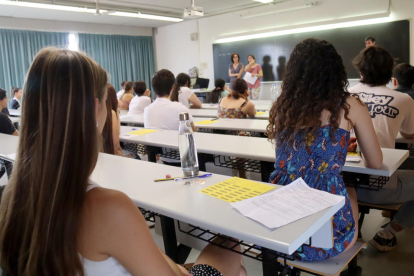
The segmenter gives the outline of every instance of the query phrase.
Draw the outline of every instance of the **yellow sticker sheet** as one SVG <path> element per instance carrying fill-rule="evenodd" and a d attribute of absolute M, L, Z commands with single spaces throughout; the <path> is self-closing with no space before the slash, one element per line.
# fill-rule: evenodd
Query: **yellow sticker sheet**
<path fill-rule="evenodd" d="M 213 120 L 215 121 L 211 120 L 205 120 L 197 122 L 196 121 L 195 125 L 210 125 L 210 124 L 218 122 L 218 120 Z"/>
<path fill-rule="evenodd" d="M 134 131 L 127 133 L 127 134 L 131 135 L 140 136 L 155 132 L 159 131 L 158 130 L 152 129 L 141 129 Z"/>
<path fill-rule="evenodd" d="M 275 188 L 272 186 L 236 177 L 234 177 L 224 181 L 208 187 L 199 191 L 200 192 L 205 194 L 231 203 L 236 202 L 250 198 L 258 196 L 267 192 Z"/>
<path fill-rule="evenodd" d="M 266 113 L 267 112 L 257 112 L 256 115 L 262 115 Z"/>
<path fill-rule="evenodd" d="M 347 155 L 350 156 L 361 156 L 356 152 L 348 152 Z"/>

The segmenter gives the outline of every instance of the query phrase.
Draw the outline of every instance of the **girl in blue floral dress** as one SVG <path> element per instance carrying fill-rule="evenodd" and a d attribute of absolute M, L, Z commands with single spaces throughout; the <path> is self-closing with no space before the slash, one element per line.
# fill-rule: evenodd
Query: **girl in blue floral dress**
<path fill-rule="evenodd" d="M 305 245 L 294 254 L 297 259 L 305 261 L 318 261 L 333 257 L 345 251 L 355 243 L 357 235 L 357 217 L 358 213 L 355 188 L 346 187 L 340 174 L 346 159 L 351 128 L 355 129 L 360 148 L 364 155 L 365 166 L 379 168 L 382 163 L 382 153 L 367 109 L 359 99 L 350 95 L 347 91 L 348 82 L 346 73 L 340 56 L 330 42 L 314 39 L 308 39 L 296 45 L 291 55 L 284 76 L 281 95 L 271 109 L 267 131 L 268 137 L 276 142 L 276 155 L 275 170 L 270 177 L 270 182 L 274 184 L 287 185 L 300 177 L 312 188 L 344 196 L 345 204 L 333 217 L 333 239 L 334 243 L 332 248 L 318 248 Z"/>

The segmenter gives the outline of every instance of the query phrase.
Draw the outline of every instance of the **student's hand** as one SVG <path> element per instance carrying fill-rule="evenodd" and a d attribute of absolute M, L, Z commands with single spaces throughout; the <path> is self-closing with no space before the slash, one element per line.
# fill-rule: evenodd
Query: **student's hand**
<path fill-rule="evenodd" d="M 253 77 L 257 76 L 257 74 L 251 74 L 252 78 Z"/>
<path fill-rule="evenodd" d="M 356 152 L 357 144 L 357 142 L 356 137 L 351 137 L 348 144 L 348 152 Z"/>
<path fill-rule="evenodd" d="M 151 91 L 148 89 L 147 89 L 144 94 L 144 95 L 149 97 L 151 95 Z"/>

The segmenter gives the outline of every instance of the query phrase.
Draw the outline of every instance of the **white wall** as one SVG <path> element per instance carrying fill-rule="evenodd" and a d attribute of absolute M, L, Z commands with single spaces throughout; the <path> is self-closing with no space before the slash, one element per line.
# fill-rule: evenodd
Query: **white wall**
<path fill-rule="evenodd" d="M 192 20 L 190 21 L 186 21 L 179 24 L 175 24 L 155 29 L 155 36 L 157 70 L 164 69 L 168 69 L 176 75 L 182 72 L 188 73 L 188 70 L 193 67 L 199 67 L 199 46 L 198 41 L 191 41 L 190 34 L 197 32 L 197 20 Z"/>
<path fill-rule="evenodd" d="M 64 32 L 77 32 L 81 33 L 104 34 L 116 34 L 120 35 L 143 36 L 152 36 L 152 28 L 142 27 L 135 27 L 127 26 L 104 24 L 82 23 L 78 22 L 56 21 L 29 19 L 6 17 L 0 17 L 0 28 L 13 29 L 19 29 L 39 31 Z"/>
<path fill-rule="evenodd" d="M 195 66 L 200 67 L 201 63 L 206 63 L 208 67 L 204 70 L 203 77 L 214 79 L 213 49 L 212 45 L 219 36 L 228 35 L 234 33 L 248 32 L 281 27 L 283 26 L 304 25 L 314 25 L 318 20 L 323 26 L 323 21 L 339 19 L 341 18 L 362 16 L 375 13 L 384 12 L 388 9 L 388 0 L 325 0 L 317 6 L 307 9 L 292 11 L 276 14 L 245 19 L 240 18 L 238 14 L 232 13 L 198 19 L 199 37 L 199 47 L 193 42 L 189 42 L 191 33 L 197 29 L 197 24 L 196 20 L 179 23 L 172 25 L 158 28 L 158 33 L 155 37 L 157 45 L 157 57 L 160 57 L 157 62 L 158 68 L 167 68 L 171 70 L 175 73 L 180 72 L 187 72 L 190 67 Z M 392 20 L 397 20 L 410 19 L 414 17 L 414 0 L 392 0 L 391 13 Z M 411 41 L 410 45 L 411 59 L 411 63 L 414 64 L 414 29 L 411 27 Z M 304 2 L 304 0 L 294 0 L 286 3 L 286 5 L 299 4 Z M 191 55 L 192 63 L 185 59 Z M 214 81 L 210 81 L 210 88 L 213 87 Z M 189 44 L 183 45 L 186 40 Z M 162 47 L 157 44 L 162 43 Z M 182 48 L 177 46 L 182 44 Z M 363 47 L 363 41 L 360 46 Z"/>

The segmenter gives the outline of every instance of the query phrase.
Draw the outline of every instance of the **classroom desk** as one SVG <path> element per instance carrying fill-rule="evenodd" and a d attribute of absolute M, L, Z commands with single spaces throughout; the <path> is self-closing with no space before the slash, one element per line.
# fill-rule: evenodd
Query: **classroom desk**
<path fill-rule="evenodd" d="M 267 120 L 247 119 L 218 119 L 213 121 L 213 123 L 206 125 L 200 125 L 196 123 L 202 121 L 208 120 L 207 121 L 213 120 L 210 118 L 194 117 L 194 123 L 197 128 L 217 130 L 243 131 L 255 132 L 264 133 L 268 124 L 269 124 Z"/>
<path fill-rule="evenodd" d="M 225 180 L 230 177 L 215 174 L 207 179 L 205 185 L 184 186 L 182 182 L 171 181 L 153 182 L 157 178 L 163 178 L 166 174 L 177 175 L 182 175 L 181 168 L 169 166 L 100 153 L 96 166 L 90 178 L 102 187 L 120 191 L 129 196 L 137 206 L 150 210 L 161 215 L 161 222 L 169 225 L 170 227 L 163 226 L 163 230 L 168 230 L 163 233 L 166 252 L 173 260 L 177 259 L 178 250 L 173 219 L 175 219 L 239 239 L 254 243 L 265 248 L 287 254 L 291 254 L 303 244 L 309 242 L 310 237 L 312 246 L 332 246 L 332 236 L 326 233 L 332 233 L 331 217 L 344 205 L 345 199 L 334 206 L 274 230 L 269 229 L 258 223 L 241 215 L 237 210 L 233 209 L 229 203 L 203 194 L 197 191 Z M 0 154 L 6 155 L 17 151 L 18 137 L 0 134 Z M 282 186 L 273 185 L 278 189 Z"/>
<path fill-rule="evenodd" d="M 265 139 L 256 137 L 247 137 L 206 133 L 194 133 L 198 152 L 208 154 L 229 156 L 275 163 L 275 152 L 274 145 L 269 142 Z M 367 168 L 362 161 L 358 163 L 346 162 L 343 168 L 343 172 L 349 172 L 367 174 L 381 176 L 390 177 L 404 161 L 408 156 L 408 151 L 404 150 L 386 149 L 382 149 L 384 160 L 380 169 L 375 169 Z M 141 136 L 124 137 L 122 134 L 130 132 L 133 128 L 129 127 L 121 126 L 121 131 L 120 140 L 125 142 L 141 144 L 156 147 L 162 147 L 174 149 L 178 149 L 178 131 L 170 130 L 162 130 Z"/>
<path fill-rule="evenodd" d="M 21 115 L 21 110 L 13 109 L 9 109 L 9 112 L 10 116 L 15 116 L 20 117 Z"/>
<path fill-rule="evenodd" d="M 218 114 L 218 110 L 208 109 L 190 109 L 190 114 L 194 117 L 207 117 L 216 118 Z M 263 119 L 268 120 L 269 118 L 269 113 L 267 110 L 264 114 L 258 115 L 257 115 L 253 118 L 250 119 Z"/>
<path fill-rule="evenodd" d="M 255 106 L 256 110 L 261 111 L 269 111 L 271 107 L 270 103 L 268 104 L 256 104 Z M 214 110 L 218 110 L 218 104 L 215 104 L 203 103 L 201 109 L 207 109 Z"/>
<path fill-rule="evenodd" d="M 120 115 L 120 120 L 121 124 L 124 124 L 129 123 L 143 125 L 144 123 L 144 115 L 142 114 L 133 114 L 129 115 Z"/>
<path fill-rule="evenodd" d="M 20 123 L 21 118 L 19 117 L 9 117 L 9 118 L 13 124 L 18 123 Z"/>
<path fill-rule="evenodd" d="M 395 141 L 397 143 L 412 144 L 414 144 L 414 139 L 409 139 L 405 138 L 402 136 L 401 135 L 399 132 L 398 134 Z"/>

